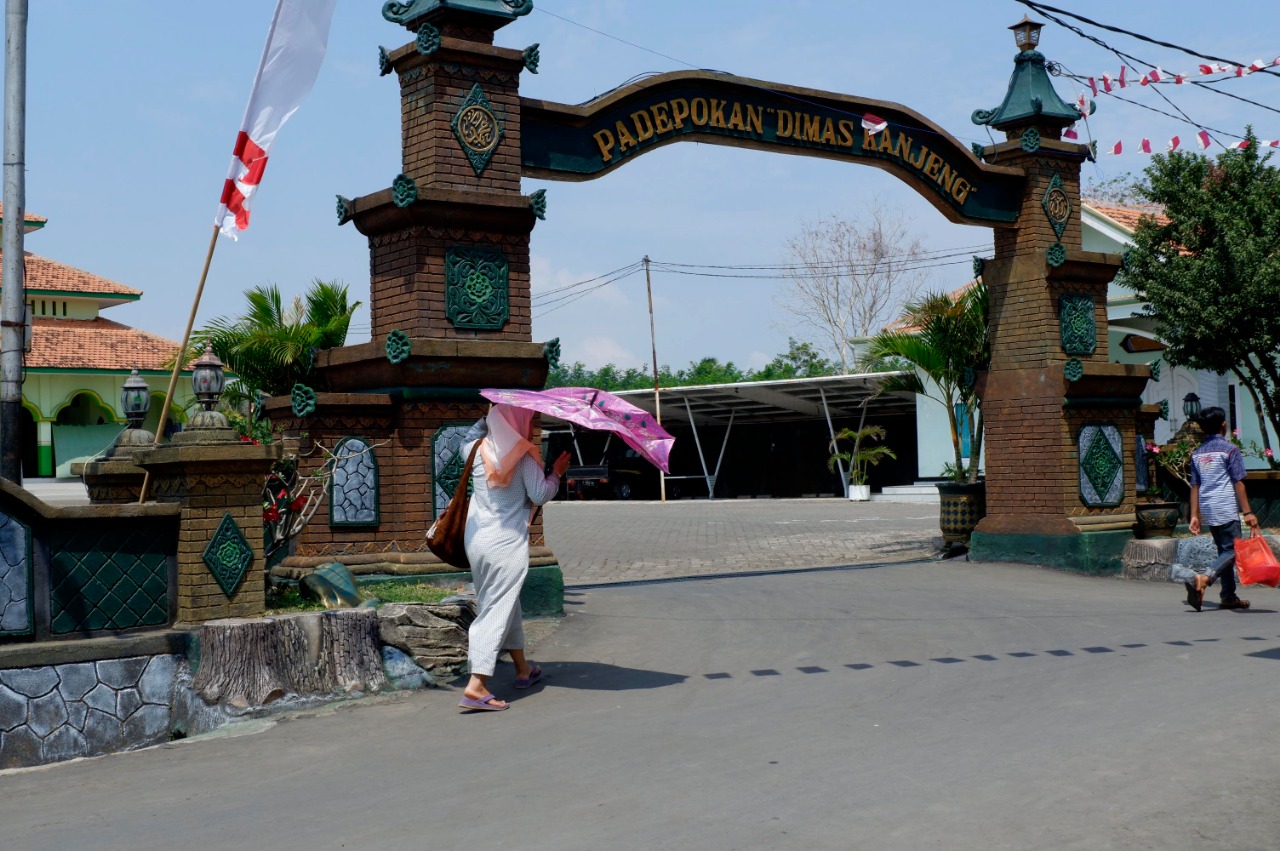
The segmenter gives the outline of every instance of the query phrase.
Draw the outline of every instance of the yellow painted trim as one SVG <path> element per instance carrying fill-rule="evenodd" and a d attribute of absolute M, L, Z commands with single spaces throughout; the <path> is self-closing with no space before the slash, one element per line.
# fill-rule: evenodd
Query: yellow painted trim
<path fill-rule="evenodd" d="M 70 405 L 71 401 L 77 396 L 83 394 L 87 394 L 97 400 L 98 404 L 111 412 L 113 417 L 112 424 L 123 424 L 128 420 L 120 418 L 119 413 L 114 406 L 105 402 L 96 391 L 85 389 L 81 389 L 71 392 L 52 414 L 51 420 L 55 422 L 61 411 Z"/>

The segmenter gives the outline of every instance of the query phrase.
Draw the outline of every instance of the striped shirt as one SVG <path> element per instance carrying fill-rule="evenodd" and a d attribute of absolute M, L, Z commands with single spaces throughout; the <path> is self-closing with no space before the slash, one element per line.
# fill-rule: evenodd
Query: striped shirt
<path fill-rule="evenodd" d="M 1219 526 L 1238 520 L 1239 508 L 1233 484 L 1247 478 L 1242 455 L 1239 449 L 1221 435 L 1214 435 L 1192 452 L 1190 469 L 1192 485 L 1199 487 L 1199 504 L 1202 523 L 1208 526 Z"/>

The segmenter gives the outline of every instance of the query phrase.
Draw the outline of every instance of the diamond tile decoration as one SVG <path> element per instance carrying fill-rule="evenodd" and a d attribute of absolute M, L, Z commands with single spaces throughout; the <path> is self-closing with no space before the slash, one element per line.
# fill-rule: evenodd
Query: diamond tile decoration
<path fill-rule="evenodd" d="M 165 625 L 168 621 L 168 564 L 165 540 L 152 528 L 127 527 L 53 532 L 49 540 L 50 562 L 50 607 L 51 631 L 56 634 Z"/>
<path fill-rule="evenodd" d="M 504 130 L 480 84 L 476 82 L 450 123 L 455 136 L 477 176 L 481 175 L 491 160 L 504 134 Z"/>
<path fill-rule="evenodd" d="M 229 511 L 224 516 L 203 554 L 203 560 L 228 598 L 232 597 L 244 578 L 254 558 L 254 553 Z"/>
<path fill-rule="evenodd" d="M 1081 429 L 1078 440 L 1080 495 L 1085 505 L 1092 507 L 1109 507 L 1117 505 L 1122 501 L 1124 490 L 1123 461 L 1123 441 L 1119 428 L 1111 424 L 1086 425 Z"/>

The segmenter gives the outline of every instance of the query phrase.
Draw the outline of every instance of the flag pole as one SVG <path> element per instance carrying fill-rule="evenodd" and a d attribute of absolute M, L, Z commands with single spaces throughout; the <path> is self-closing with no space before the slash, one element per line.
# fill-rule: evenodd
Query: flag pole
<path fill-rule="evenodd" d="M 186 360 L 187 351 L 194 323 L 210 267 L 213 254 L 216 247 L 219 228 L 215 225 L 212 230 L 211 238 L 180 347 L 176 356 L 165 398 L 158 420 L 154 441 L 155 446 L 161 443 L 180 372 Z M 149 492 L 151 472 L 147 469 L 141 488 L 138 503 L 145 503 Z"/>
<path fill-rule="evenodd" d="M 659 388 L 659 375 L 656 351 L 656 340 L 651 282 L 650 277 L 650 259 L 647 254 L 643 258 L 646 277 L 646 283 L 651 332 L 651 340 L 653 364 L 655 411 L 658 426 L 662 424 Z M 660 498 L 662 502 L 666 503 L 665 473 L 659 468 L 660 480 Z"/>

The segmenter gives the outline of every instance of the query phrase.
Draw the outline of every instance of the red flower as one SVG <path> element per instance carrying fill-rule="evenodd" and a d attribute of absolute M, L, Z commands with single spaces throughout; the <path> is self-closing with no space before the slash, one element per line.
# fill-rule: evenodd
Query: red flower
<path fill-rule="evenodd" d="M 306 498 L 301 496 L 294 500 L 290 505 L 290 511 L 297 512 L 303 509 L 306 503 Z"/>
<path fill-rule="evenodd" d="M 281 514 L 278 508 L 274 504 L 262 512 L 263 514 L 264 522 L 276 522 L 280 520 Z"/>

